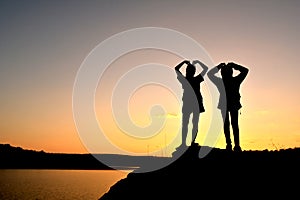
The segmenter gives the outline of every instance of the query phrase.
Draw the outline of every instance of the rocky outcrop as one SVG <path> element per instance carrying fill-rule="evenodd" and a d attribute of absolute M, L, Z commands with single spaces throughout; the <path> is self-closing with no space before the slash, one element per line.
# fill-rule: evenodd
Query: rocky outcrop
<path fill-rule="evenodd" d="M 214 199 L 218 198 L 235 199 L 248 199 L 275 198 L 284 197 L 284 199 L 290 199 L 298 196 L 298 188 L 300 179 L 300 149 L 289 149 L 277 151 L 255 151 L 227 152 L 226 150 L 213 148 L 208 155 L 203 158 L 197 156 L 200 149 L 205 147 L 197 147 L 189 148 L 185 153 L 169 165 L 161 169 L 152 172 L 140 173 L 133 171 L 125 178 L 116 183 L 106 194 L 99 198 L 99 200 L 107 200 L 124 199 L 128 200 L 141 199 L 202 199 L 207 198 Z"/>

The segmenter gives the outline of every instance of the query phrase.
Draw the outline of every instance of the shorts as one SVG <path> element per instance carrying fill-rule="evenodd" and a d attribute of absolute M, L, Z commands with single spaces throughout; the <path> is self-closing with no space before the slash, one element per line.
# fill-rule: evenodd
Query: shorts
<path fill-rule="evenodd" d="M 205 112 L 205 108 L 204 107 L 203 102 L 194 103 L 192 102 L 184 102 L 182 108 L 182 113 L 192 113 L 196 112 L 201 113 Z"/>

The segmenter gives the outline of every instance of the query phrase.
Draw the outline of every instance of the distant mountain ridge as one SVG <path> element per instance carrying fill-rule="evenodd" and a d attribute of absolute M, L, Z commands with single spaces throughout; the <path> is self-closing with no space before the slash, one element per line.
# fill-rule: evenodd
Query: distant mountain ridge
<path fill-rule="evenodd" d="M 42 150 L 40 151 L 32 150 L 24 149 L 21 147 L 16 147 L 9 144 L 0 144 L 0 153 L 11 153 L 24 152 L 39 153 L 46 153 Z"/>
<path fill-rule="evenodd" d="M 43 151 L 28 150 L 20 147 L 14 147 L 9 144 L 0 144 L 0 168 L 3 169 L 111 169 L 111 168 L 102 163 L 99 162 L 93 155 L 89 154 L 77 154 L 55 153 L 47 153 Z"/>
<path fill-rule="evenodd" d="M 149 156 L 136 156 L 113 154 L 80 154 L 58 153 L 48 153 L 43 151 L 29 150 L 18 147 L 11 146 L 10 144 L 0 144 L 0 169 L 105 169 L 109 170 L 118 169 L 135 169 L 140 167 L 144 164 L 153 163 L 169 162 L 170 158 L 165 158 Z"/>

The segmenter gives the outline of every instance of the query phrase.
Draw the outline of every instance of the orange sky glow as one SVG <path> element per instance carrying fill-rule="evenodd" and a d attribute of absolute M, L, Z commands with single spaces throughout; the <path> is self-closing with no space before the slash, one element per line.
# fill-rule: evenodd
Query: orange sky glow
<path fill-rule="evenodd" d="M 240 138 L 242 150 L 255 150 L 291 148 L 300 147 L 300 119 L 298 115 L 300 111 L 300 94 L 299 63 L 300 3 L 295 1 L 163 1 L 140 2 L 132 0 L 125 4 L 121 1 L 117 3 L 106 1 L 80 1 L 76 3 L 62 1 L 28 5 L 21 2 L 13 4 L 8 2 L 0 3 L 0 25 L 6 29 L 1 31 L 0 64 L 1 113 L 0 118 L 0 143 L 8 143 L 28 149 L 43 150 L 49 152 L 82 153 L 90 152 L 76 128 L 73 116 L 72 103 L 72 92 L 77 72 L 87 55 L 101 42 L 113 35 L 129 29 L 141 27 L 162 27 L 172 29 L 187 35 L 202 45 L 216 66 L 220 62 L 235 62 L 249 68 L 249 73 L 241 87 L 241 101 L 243 106 L 240 115 Z M 176 96 L 181 91 L 175 72 L 168 77 L 160 76 L 158 72 L 156 78 L 169 79 L 176 92 L 155 84 L 146 85 L 133 92 L 129 99 L 118 98 L 113 101 L 117 104 L 128 103 L 128 107 L 124 109 L 124 115 L 129 112 L 131 121 L 115 116 L 125 130 L 120 129 L 116 123 L 111 108 L 112 91 L 122 76 L 132 68 L 145 64 L 158 63 L 172 69 L 183 59 L 175 55 L 162 51 L 149 49 L 132 52 L 117 59 L 108 68 L 99 83 L 95 95 L 95 115 L 107 139 L 116 147 L 126 152 L 148 154 L 160 156 L 169 156 L 180 141 L 181 117 L 181 99 Z M 201 86 L 206 112 L 200 115 L 198 136 L 196 141 L 201 145 L 207 137 L 208 130 L 213 123 L 211 119 L 214 106 L 210 100 L 210 92 L 206 85 L 209 80 L 206 76 Z M 225 148 L 225 139 L 222 130 L 214 145 L 219 148 Z M 101 147 L 101 141 L 96 141 L 102 153 L 114 153 L 113 149 Z M 144 130 L 139 137 L 148 136 L 143 139 L 130 136 L 130 131 L 135 134 L 135 130 Z M 150 109 L 155 105 L 161 105 L 165 112 L 160 108 Z M 172 146 L 164 147 L 174 142 Z"/>

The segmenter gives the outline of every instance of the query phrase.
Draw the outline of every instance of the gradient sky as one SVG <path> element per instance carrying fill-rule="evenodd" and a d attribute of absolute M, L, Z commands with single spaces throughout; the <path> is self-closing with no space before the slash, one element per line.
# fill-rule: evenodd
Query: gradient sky
<path fill-rule="evenodd" d="M 241 89 L 243 107 L 240 117 L 241 141 L 242 148 L 256 150 L 300 147 L 300 141 L 300 81 L 299 77 L 300 49 L 299 41 L 300 29 L 300 2 L 291 0 L 235 1 L 210 1 L 175 1 L 84 1 L 68 0 L 52 1 L 10 1 L 0 1 L 0 90 L 1 94 L 0 103 L 0 142 L 22 147 L 50 152 L 82 153 L 87 151 L 78 134 L 74 123 L 72 111 L 72 92 L 76 74 L 82 62 L 92 49 L 110 36 L 129 29 L 143 27 L 162 27 L 176 30 L 193 38 L 206 49 L 215 64 L 233 61 L 248 67 L 250 71 Z M 171 58 L 161 62 L 174 67 L 180 60 Z M 218 145 L 224 149 L 224 139 L 221 135 Z M 174 109 L 174 116 L 180 115 L 180 108 Z M 141 112 L 139 117 L 147 122 L 147 118 Z M 177 125 L 181 121 L 175 117 Z M 142 95 L 136 97 L 143 101 Z"/>

